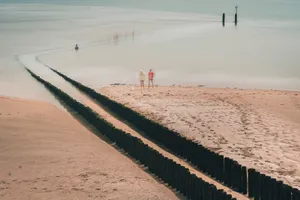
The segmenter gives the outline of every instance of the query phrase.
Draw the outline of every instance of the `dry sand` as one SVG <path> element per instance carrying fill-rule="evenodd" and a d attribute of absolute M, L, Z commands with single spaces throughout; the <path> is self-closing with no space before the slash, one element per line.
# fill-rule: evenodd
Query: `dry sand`
<path fill-rule="evenodd" d="M 253 168 L 284 181 L 292 186 L 300 188 L 300 92 L 265 90 L 217 89 L 194 87 L 182 87 L 178 86 L 162 87 L 158 87 L 148 90 L 147 88 L 143 93 L 135 86 L 111 86 L 100 89 L 102 93 L 144 114 L 148 117 L 163 124 L 189 138 L 195 140 L 213 150 L 238 161 L 242 164 Z"/>
<path fill-rule="evenodd" d="M 0 199 L 95 199 L 178 199 L 176 195 L 164 185 L 158 182 L 150 175 L 141 169 L 138 165 L 84 128 L 81 124 L 65 112 L 48 103 L 23 100 L 5 97 L 0 97 Z"/>
<path fill-rule="evenodd" d="M 118 128 L 121 129 L 127 133 L 141 139 L 145 144 L 161 153 L 164 157 L 168 158 L 181 165 L 188 169 L 190 173 L 194 174 L 198 177 L 207 182 L 211 184 L 214 184 L 217 188 L 218 189 L 222 189 L 233 197 L 239 200 L 248 200 L 249 198 L 221 184 L 210 177 L 202 173 L 191 165 L 187 161 L 176 156 L 167 151 L 156 144 L 150 140 L 146 138 L 123 122 L 119 120 L 105 110 L 92 100 L 91 100 L 87 98 L 84 102 L 85 104 L 97 113 L 103 118 Z"/>

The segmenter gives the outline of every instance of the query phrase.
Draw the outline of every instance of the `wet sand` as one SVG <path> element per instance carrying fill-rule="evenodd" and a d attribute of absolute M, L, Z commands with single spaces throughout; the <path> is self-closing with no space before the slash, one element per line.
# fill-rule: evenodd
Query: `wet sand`
<path fill-rule="evenodd" d="M 181 87 L 177 86 L 159 87 L 141 92 L 139 88 L 135 86 L 109 86 L 99 90 L 104 94 L 144 114 L 148 117 L 166 126 L 179 132 L 183 135 L 200 143 L 213 150 L 238 161 L 245 166 L 254 168 L 264 173 L 281 180 L 295 187 L 300 188 L 300 92 L 264 90 L 218 89 L 204 88 L 191 86 Z"/>
<path fill-rule="evenodd" d="M 0 96 L 0 199 L 120 199 L 179 199 L 176 195 L 164 185 L 160 183 L 147 173 L 131 160 L 94 135 L 73 118 L 67 113 L 51 104 L 44 102 L 24 100 Z"/>

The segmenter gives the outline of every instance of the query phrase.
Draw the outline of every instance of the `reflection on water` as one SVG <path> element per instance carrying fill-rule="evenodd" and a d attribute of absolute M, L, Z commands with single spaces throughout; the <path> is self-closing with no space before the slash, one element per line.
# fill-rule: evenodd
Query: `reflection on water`
<path fill-rule="evenodd" d="M 77 54 L 75 52 L 61 53 L 54 55 L 42 56 L 41 59 L 45 62 L 50 64 L 70 75 L 95 87 L 113 82 L 137 83 L 137 78 L 136 73 L 141 69 L 147 70 L 151 68 L 155 70 L 157 75 L 157 83 L 162 84 L 203 84 L 213 87 L 225 87 L 270 88 L 300 90 L 300 69 L 297 64 L 300 63 L 299 55 L 300 36 L 295 36 L 287 38 L 285 33 L 274 31 L 266 31 L 255 26 L 240 26 L 237 28 L 230 24 L 225 28 L 215 24 L 190 24 L 188 25 L 181 25 L 174 28 L 160 29 L 149 34 L 144 35 L 136 39 L 133 43 L 128 41 L 122 43 L 117 46 L 111 45 L 90 47 Z"/>

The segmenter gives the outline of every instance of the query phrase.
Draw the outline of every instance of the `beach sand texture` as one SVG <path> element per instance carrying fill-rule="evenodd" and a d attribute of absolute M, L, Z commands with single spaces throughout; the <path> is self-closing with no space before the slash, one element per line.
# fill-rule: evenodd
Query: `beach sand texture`
<path fill-rule="evenodd" d="M 166 126 L 171 129 L 175 130 L 187 137 L 196 141 L 213 150 L 236 160 L 249 168 L 254 168 L 266 174 L 279 179 L 295 187 L 300 188 L 300 92 L 264 90 L 218 89 L 204 88 L 191 86 L 181 87 L 179 86 L 159 87 L 141 92 L 139 88 L 135 86 L 110 86 L 99 89 L 99 91 L 113 99 L 124 104 L 129 107 Z"/>
<path fill-rule="evenodd" d="M 0 199 L 73 199 L 178 199 L 174 193 L 143 170 L 131 160 L 103 141 L 84 128 L 81 124 L 64 111 L 57 108 L 53 105 L 45 102 L 23 100 L 14 98 L 4 97 L 0 97 L 0 175 Z"/>

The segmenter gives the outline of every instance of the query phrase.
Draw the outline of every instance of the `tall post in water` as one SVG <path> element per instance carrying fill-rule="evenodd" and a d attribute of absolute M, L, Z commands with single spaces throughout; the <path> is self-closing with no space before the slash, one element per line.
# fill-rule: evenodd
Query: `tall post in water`
<path fill-rule="evenodd" d="M 225 25 L 225 13 L 223 13 L 222 20 L 223 28 Z"/>
<path fill-rule="evenodd" d="M 237 13 L 238 7 L 236 4 L 235 9 L 236 9 L 235 18 L 234 23 L 235 21 L 235 26 L 237 26 L 238 16 L 238 11 Z"/>

